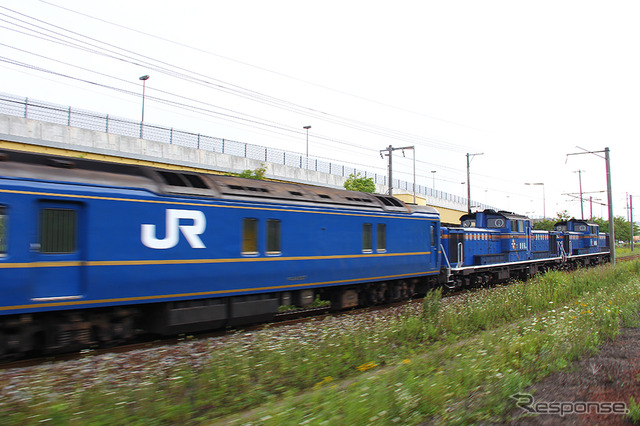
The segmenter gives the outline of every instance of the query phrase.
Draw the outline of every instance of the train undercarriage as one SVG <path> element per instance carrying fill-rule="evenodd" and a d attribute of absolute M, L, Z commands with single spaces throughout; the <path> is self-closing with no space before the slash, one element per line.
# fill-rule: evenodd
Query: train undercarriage
<path fill-rule="evenodd" d="M 158 335 L 172 335 L 233 327 L 272 321 L 284 305 L 292 310 L 310 308 L 318 298 L 331 303 L 326 308 L 335 311 L 359 307 L 379 305 L 406 300 L 424 295 L 429 289 L 442 286 L 458 290 L 516 280 L 525 280 L 537 274 L 553 269 L 572 269 L 599 265 L 609 261 L 609 252 L 589 255 L 547 259 L 535 261 L 453 268 L 440 275 L 379 282 L 238 296 L 113 307 L 12 315 L 0 319 L 0 357 L 16 355 L 64 353 L 94 347 L 119 344 L 145 334 Z"/>

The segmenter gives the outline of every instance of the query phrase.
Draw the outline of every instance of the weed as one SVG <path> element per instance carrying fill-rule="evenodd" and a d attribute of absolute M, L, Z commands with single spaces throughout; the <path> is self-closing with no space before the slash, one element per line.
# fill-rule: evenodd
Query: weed
<path fill-rule="evenodd" d="M 636 402 L 633 396 L 631 396 L 629 402 L 628 407 L 628 411 L 627 418 L 632 421 L 631 422 L 635 424 L 640 423 L 640 403 Z"/>
<path fill-rule="evenodd" d="M 453 299 L 443 299 L 440 290 L 429 291 L 421 306 L 409 306 L 399 313 L 328 318 L 297 326 L 289 332 L 283 328 L 267 328 L 250 334 L 238 333 L 225 344 L 204 352 L 210 355 L 194 364 L 192 352 L 181 359 L 155 361 L 133 372 L 117 362 L 92 371 L 93 356 L 82 357 L 83 369 L 92 374 L 74 378 L 48 373 L 30 375 L 29 382 L 17 387 L 8 373 L 0 374 L 0 414 L 6 424 L 36 423 L 50 419 L 56 423 L 171 423 L 201 423 L 253 409 L 239 422 L 256 424 L 309 423 L 399 424 L 438 423 L 491 423 L 504 421 L 503 413 L 513 406 L 509 397 L 550 372 L 567 367 L 572 361 L 597 349 L 603 342 L 616 336 L 622 326 L 637 325 L 640 306 L 639 266 L 621 264 L 571 273 L 551 272 L 528 282 L 482 290 Z M 640 405 L 631 399 L 630 418 L 640 418 Z M 187 337 L 183 345 L 206 344 Z"/>

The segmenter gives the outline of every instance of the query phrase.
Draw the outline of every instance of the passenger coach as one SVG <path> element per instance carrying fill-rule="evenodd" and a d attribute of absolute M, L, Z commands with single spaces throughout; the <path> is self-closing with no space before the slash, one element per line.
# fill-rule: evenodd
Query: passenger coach
<path fill-rule="evenodd" d="M 302 185 L 270 182 L 7 151 L 0 162 L 0 304 L 0 340 L 11 347 L 0 347 L 0 351 L 45 349 L 130 337 L 139 326 L 152 332 L 169 333 L 238 324 L 272 318 L 281 305 L 309 306 L 317 295 L 332 301 L 332 307 L 340 308 L 407 298 L 437 282 L 440 271 L 439 216 L 432 207 L 409 208 L 393 197 Z"/>

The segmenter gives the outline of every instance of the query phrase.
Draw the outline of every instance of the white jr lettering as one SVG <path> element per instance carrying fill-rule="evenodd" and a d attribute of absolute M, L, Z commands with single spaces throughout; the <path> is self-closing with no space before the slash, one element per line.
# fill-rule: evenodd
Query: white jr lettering
<path fill-rule="evenodd" d="M 206 248 L 198 235 L 202 234 L 205 230 L 206 226 L 206 220 L 205 215 L 200 211 L 188 210 L 166 209 L 166 222 L 165 239 L 160 239 L 156 238 L 156 225 L 150 224 L 141 224 L 141 241 L 146 246 L 155 249 L 167 249 L 177 246 L 179 239 L 179 231 L 182 233 L 192 248 Z M 193 220 L 193 224 L 189 225 L 180 225 L 180 219 L 189 219 Z"/>

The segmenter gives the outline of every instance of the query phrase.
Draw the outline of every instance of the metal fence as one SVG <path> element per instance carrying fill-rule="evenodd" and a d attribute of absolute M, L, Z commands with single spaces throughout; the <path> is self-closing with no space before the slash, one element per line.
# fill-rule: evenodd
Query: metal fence
<path fill-rule="evenodd" d="M 360 174 L 365 177 L 373 179 L 376 184 L 387 185 L 387 176 L 317 158 L 307 157 L 297 153 L 184 131 L 97 113 L 76 108 L 62 106 L 37 100 L 0 93 L 0 113 L 8 115 L 103 132 L 199 149 L 310 170 L 346 177 L 352 174 Z M 443 192 L 421 185 L 416 185 L 416 193 L 422 195 L 457 204 L 467 204 L 466 198 Z M 413 192 L 413 183 L 393 178 L 393 188 Z"/>

